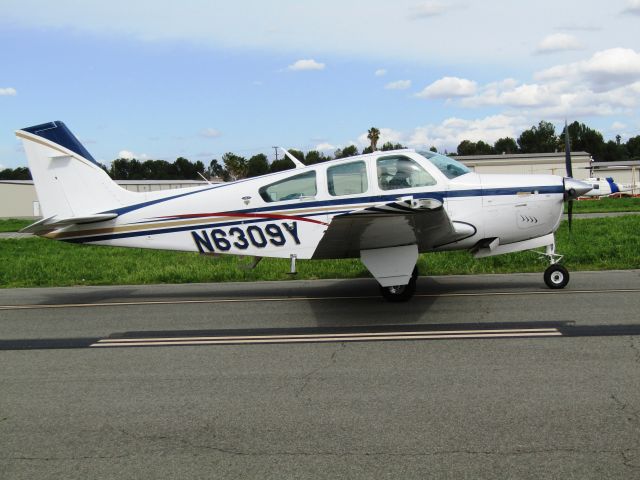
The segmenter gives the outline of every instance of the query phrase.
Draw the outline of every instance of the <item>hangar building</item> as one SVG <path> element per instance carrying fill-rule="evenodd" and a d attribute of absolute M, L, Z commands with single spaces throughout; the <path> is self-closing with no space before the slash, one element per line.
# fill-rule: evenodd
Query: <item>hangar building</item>
<path fill-rule="evenodd" d="M 32 180 L 0 180 L 0 218 L 25 218 L 41 217 L 40 208 L 35 189 Z M 197 186 L 206 184 L 206 182 L 197 180 L 119 180 L 115 182 L 127 190 L 138 192 L 144 192 Z"/>

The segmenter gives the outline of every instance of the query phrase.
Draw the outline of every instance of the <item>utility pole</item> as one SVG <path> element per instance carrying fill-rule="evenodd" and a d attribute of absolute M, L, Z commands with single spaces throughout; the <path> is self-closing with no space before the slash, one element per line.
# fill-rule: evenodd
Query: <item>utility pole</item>
<path fill-rule="evenodd" d="M 278 148 L 280 147 L 276 146 L 271 147 L 274 148 L 275 152 L 275 161 L 278 161 Z"/>

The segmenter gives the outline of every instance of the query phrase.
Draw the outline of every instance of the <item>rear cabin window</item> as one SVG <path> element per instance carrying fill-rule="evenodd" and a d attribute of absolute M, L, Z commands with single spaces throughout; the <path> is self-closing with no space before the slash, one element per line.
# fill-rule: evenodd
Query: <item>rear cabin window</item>
<path fill-rule="evenodd" d="M 377 171 L 379 187 L 383 190 L 390 190 L 421 187 L 435 185 L 436 181 L 426 170 L 413 160 L 404 156 L 394 156 L 381 158 L 377 160 Z"/>
<path fill-rule="evenodd" d="M 327 168 L 327 173 L 328 191 L 333 196 L 338 196 L 359 194 L 367 191 L 368 187 L 367 172 L 365 162 L 360 161 L 334 166 Z"/>
<path fill-rule="evenodd" d="M 317 194 L 316 177 L 315 171 L 311 171 L 282 180 L 260 188 L 259 193 L 263 200 L 267 202 L 271 202 L 291 200 L 307 197 L 313 197 Z"/>

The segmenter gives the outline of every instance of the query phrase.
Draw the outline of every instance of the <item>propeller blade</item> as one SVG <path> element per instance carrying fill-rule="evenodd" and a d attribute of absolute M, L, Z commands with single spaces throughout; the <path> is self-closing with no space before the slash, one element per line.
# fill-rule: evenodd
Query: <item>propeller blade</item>
<path fill-rule="evenodd" d="M 565 159 L 566 173 L 568 177 L 572 177 L 572 166 L 570 150 L 570 144 L 567 120 L 565 120 L 565 127 L 564 131 L 565 137 Z"/>

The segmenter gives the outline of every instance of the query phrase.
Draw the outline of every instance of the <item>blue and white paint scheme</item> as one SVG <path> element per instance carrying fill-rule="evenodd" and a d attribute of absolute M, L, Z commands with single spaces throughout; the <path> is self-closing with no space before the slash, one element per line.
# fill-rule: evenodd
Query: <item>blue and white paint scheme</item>
<path fill-rule="evenodd" d="M 583 181 L 592 186 L 592 190 L 582 195 L 585 197 L 603 197 L 618 193 L 631 193 L 633 189 L 633 185 L 618 183 L 614 181 L 613 177 L 600 178 L 598 177 L 590 177 Z"/>
<path fill-rule="evenodd" d="M 64 124 L 58 121 L 17 130 L 16 135 L 22 139 L 44 218 L 24 230 L 44 237 L 76 243 L 268 257 L 299 259 L 360 258 L 380 284 L 384 297 L 393 301 L 409 299 L 415 290 L 417 254 L 445 250 L 468 250 L 481 257 L 544 247 L 554 270 L 556 281 L 546 282 L 553 288 L 562 288 L 569 279 L 565 269 L 557 265 L 554 234 L 560 223 L 564 201 L 584 194 L 592 187 L 571 178 L 549 175 L 479 175 L 447 156 L 408 149 L 372 153 L 309 166 L 297 162 L 295 169 L 228 183 L 165 191 L 137 193 L 124 190 L 112 181 Z M 559 267 L 563 276 L 557 282 Z"/>

